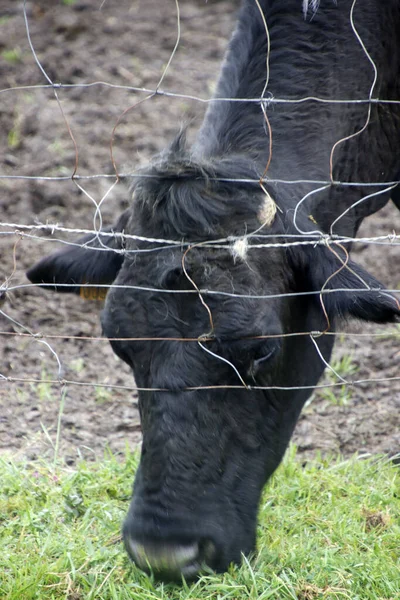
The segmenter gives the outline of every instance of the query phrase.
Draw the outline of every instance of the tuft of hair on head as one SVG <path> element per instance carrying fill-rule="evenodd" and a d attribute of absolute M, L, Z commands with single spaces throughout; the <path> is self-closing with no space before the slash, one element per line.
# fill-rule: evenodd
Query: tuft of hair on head
<path fill-rule="evenodd" d="M 244 262 L 246 261 L 248 250 L 248 241 L 247 237 L 243 237 L 238 239 L 232 244 L 231 249 L 231 253 L 235 264 L 238 259 Z"/>
<path fill-rule="evenodd" d="M 272 225 L 276 215 L 277 210 L 277 206 L 275 202 L 268 192 L 265 192 L 264 200 L 259 210 L 257 215 L 258 219 L 262 226 L 268 226 Z"/>
<path fill-rule="evenodd" d="M 313 14 L 314 15 L 318 9 L 320 1 L 321 0 L 303 0 L 303 10 L 304 18 L 306 18 L 310 8 Z"/>
<path fill-rule="evenodd" d="M 302 4 L 304 17 L 306 19 L 309 12 L 311 13 L 310 21 L 311 20 L 312 20 L 319 8 L 321 0 L 303 0 Z M 337 0 L 332 0 L 333 4 L 337 6 Z"/>

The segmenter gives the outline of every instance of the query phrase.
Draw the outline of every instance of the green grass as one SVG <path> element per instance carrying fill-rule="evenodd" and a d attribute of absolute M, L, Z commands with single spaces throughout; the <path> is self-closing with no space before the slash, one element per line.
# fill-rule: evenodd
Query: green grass
<path fill-rule="evenodd" d="M 345 354 L 339 359 L 334 359 L 329 363 L 333 370 L 327 368 L 325 371 L 325 377 L 328 383 L 338 384 L 338 379 L 337 375 L 343 379 L 351 381 L 357 373 L 358 367 L 353 361 L 352 356 Z M 316 392 L 316 396 L 329 401 L 332 405 L 344 406 L 348 404 L 351 399 L 353 391 L 352 386 L 345 384 L 339 387 L 321 389 Z"/>
<path fill-rule="evenodd" d="M 21 62 L 22 58 L 22 53 L 20 48 L 19 47 L 15 47 L 15 48 L 3 50 L 0 55 L 5 61 L 11 64 L 15 64 Z"/>
<path fill-rule="evenodd" d="M 100 405 L 105 404 L 112 401 L 113 397 L 112 393 L 109 389 L 98 386 L 95 386 L 95 402 Z"/>
<path fill-rule="evenodd" d="M 320 599 L 379 600 L 400 599 L 400 469 L 383 460 L 319 460 L 301 467 L 292 450 L 264 492 L 261 503 L 257 555 L 239 567 L 233 567 L 224 575 L 206 575 L 194 584 L 178 586 L 159 583 L 137 570 L 127 559 L 120 540 L 120 527 L 128 505 L 132 481 L 137 464 L 137 455 L 127 454 L 125 462 L 119 462 L 110 454 L 98 463 L 81 463 L 73 470 L 57 465 L 38 463 L 23 464 L 4 459 L 0 460 L 0 599 L 5 600 L 57 599 L 72 600 L 127 600 L 188 599 L 243 600 L 313 600 Z"/>
<path fill-rule="evenodd" d="M 48 374 L 44 368 L 42 368 L 41 373 L 41 382 L 39 383 L 31 384 L 31 388 L 33 395 L 37 398 L 39 402 L 45 403 L 49 401 L 58 401 L 58 394 L 53 395 L 54 391 L 52 384 L 46 382 L 46 380 L 51 379 L 51 378 Z"/>

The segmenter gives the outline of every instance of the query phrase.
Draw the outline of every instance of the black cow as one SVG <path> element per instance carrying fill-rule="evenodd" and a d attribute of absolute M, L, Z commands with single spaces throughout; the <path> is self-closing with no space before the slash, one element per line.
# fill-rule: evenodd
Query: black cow
<path fill-rule="evenodd" d="M 121 236 L 101 236 L 83 248 L 65 249 L 44 259 L 27 273 L 33 283 L 46 283 L 58 291 L 78 291 L 82 283 L 111 284 L 102 316 L 103 329 L 117 355 L 131 366 L 138 386 L 143 438 L 142 453 L 129 512 L 123 528 L 126 548 L 137 565 L 167 579 L 195 576 L 205 564 L 220 572 L 254 549 L 257 509 L 263 485 L 280 463 L 301 410 L 329 360 L 335 336 L 309 332 L 333 332 L 339 319 L 351 317 L 379 322 L 392 322 L 400 316 L 399 303 L 369 274 L 350 260 L 342 246 L 327 244 L 251 247 L 268 242 L 308 241 L 317 232 L 354 236 L 363 218 L 381 208 L 390 198 L 387 182 L 396 180 L 400 171 L 400 109 L 395 103 L 324 103 L 313 101 L 269 105 L 267 101 L 230 102 L 213 100 L 193 146 L 188 149 L 182 135 L 134 181 L 132 204 L 110 231 L 171 241 L 162 243 L 126 237 L 121 253 Z M 328 99 L 400 99 L 400 3 L 396 0 L 363 0 L 356 3 L 351 17 L 351 0 L 304 2 L 297 0 L 244 0 L 220 77 L 215 98 L 260 99 L 266 82 L 267 35 L 260 7 L 268 25 L 270 40 L 269 75 L 266 97 L 293 99 L 313 96 Z M 328 180 L 331 173 L 332 183 L 324 187 L 314 183 L 280 183 L 275 180 Z M 258 182 L 270 158 L 268 118 L 272 132 L 272 156 L 263 187 Z M 378 186 L 341 186 L 338 182 L 382 183 Z M 373 88 L 374 72 L 366 49 L 377 67 L 377 79 Z M 330 155 L 335 142 L 348 138 L 335 147 L 330 173 Z M 106 244 L 111 251 L 95 251 Z M 358 202 L 375 191 L 377 195 Z"/>

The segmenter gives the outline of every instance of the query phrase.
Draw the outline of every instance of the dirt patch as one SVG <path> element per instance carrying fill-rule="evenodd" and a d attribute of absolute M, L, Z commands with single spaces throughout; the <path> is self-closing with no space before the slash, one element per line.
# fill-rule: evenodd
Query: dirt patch
<path fill-rule="evenodd" d="M 209 98 L 233 24 L 236 2 L 188 0 L 180 2 L 181 36 L 179 47 L 161 87 L 179 93 L 179 97 L 156 96 L 138 104 L 147 95 L 117 86 L 156 87 L 175 43 L 177 33 L 175 3 L 152 0 L 121 1 L 117 3 L 96 1 L 27 2 L 31 40 L 48 79 L 65 85 L 102 81 L 108 84 L 57 89 L 59 103 L 52 89 L 25 87 L 48 83 L 33 57 L 27 40 L 21 2 L 0 1 L 0 66 L 1 88 L 18 88 L 1 94 L 0 117 L 1 175 L 30 176 L 34 179 L 0 179 L 0 220 L 12 224 L 51 222 L 74 228 L 93 228 L 95 202 L 100 203 L 103 220 L 109 224 L 129 203 L 126 183 L 118 183 L 107 196 L 114 179 L 96 178 L 81 180 L 79 187 L 69 179 L 76 166 L 78 175 L 114 174 L 109 145 L 117 120 L 122 117 L 114 137 L 114 160 L 120 173 L 130 173 L 171 141 L 183 122 L 189 123 L 189 133 L 200 125 L 205 105 L 182 95 Z M 80 455 L 88 458 L 101 456 L 107 446 L 118 453 L 140 441 L 140 428 L 132 374 L 113 354 L 106 340 L 90 341 L 76 338 L 100 336 L 99 304 L 68 296 L 56 296 L 37 289 L 20 287 L 10 292 L 1 308 L 9 318 L 0 315 L 1 375 L 31 381 L 21 382 L 0 381 L 0 449 L 31 457 L 53 455 L 60 407 L 64 405 L 58 452 L 72 463 Z M 359 385 L 345 394 L 340 388 L 335 396 L 317 391 L 303 413 L 294 438 L 304 456 L 313 456 L 317 452 L 400 452 L 400 382 L 387 379 L 399 375 L 400 343 L 395 328 L 352 324 L 346 332 L 369 334 L 384 332 L 384 337 L 345 337 L 338 343 L 334 361 L 358 379 L 377 378 L 382 382 Z M 32 238 L 1 234 L 1 278 L 14 287 L 28 283 L 23 273 L 33 262 L 59 245 L 37 232 Z M 366 244 L 355 247 L 355 258 L 392 289 L 400 284 L 399 248 Z M 362 235 L 390 234 L 400 215 L 390 206 L 364 224 Z M 44 382 L 57 378 L 61 370 L 62 377 L 78 382 L 63 389 Z M 68 179 L 56 182 L 38 178 L 64 175 Z M 14 231 L 16 226 L 1 227 L 2 232 Z M 78 149 L 78 165 L 70 130 Z M 107 384 L 123 387 L 109 391 Z"/>

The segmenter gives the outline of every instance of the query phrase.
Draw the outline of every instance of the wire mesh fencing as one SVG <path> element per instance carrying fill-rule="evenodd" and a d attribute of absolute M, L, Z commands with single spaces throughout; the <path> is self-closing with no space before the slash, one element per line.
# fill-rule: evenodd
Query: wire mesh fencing
<path fill-rule="evenodd" d="M 226 2 L 207 4 L 171 1 L 156 12 L 152 3 L 122 2 L 117 9 L 109 3 L 63 3 L 57 11 L 49 3 L 23 3 L 7 9 L 1 27 L 5 30 L 6 50 L 2 53 L 5 74 L 2 86 L 3 157 L 0 183 L 2 190 L 0 233 L 3 279 L 0 294 L 2 365 L 0 372 L 0 393 L 5 406 L 10 398 L 19 398 L 21 420 L 30 397 L 71 394 L 85 402 L 91 394 L 98 405 L 112 397 L 123 402 L 138 392 L 130 371 L 115 359 L 97 321 L 108 286 L 83 284 L 80 297 L 47 294 L 26 279 L 25 270 L 41 257 L 59 247 L 75 247 L 80 236 L 91 235 L 97 240 L 103 227 L 115 221 L 115 216 L 130 205 L 128 186 L 155 152 L 165 147 L 184 121 L 189 122 L 189 135 L 198 128 L 207 106 L 212 102 L 256 104 L 266 117 L 266 136 L 273 154 L 274 131 L 269 129 L 268 114 L 289 105 L 365 105 L 365 124 L 349 137 L 360 135 L 370 124 L 372 106 L 400 104 L 399 100 L 376 97 L 376 67 L 357 30 L 357 2 L 352 3 L 348 26 L 364 51 L 367 68 L 371 68 L 371 87 L 366 98 L 332 98 L 309 96 L 297 98 L 276 98 L 268 87 L 270 47 L 267 54 L 265 87 L 259 98 L 213 98 L 214 83 L 234 21 L 236 5 Z M 387 207 L 375 225 L 367 224 L 359 237 L 338 235 L 334 232 L 303 231 L 296 221 L 296 213 L 311 196 L 333 186 L 367 188 L 360 203 L 395 189 L 399 181 L 358 182 L 336 181 L 333 166 L 336 151 L 349 138 L 342 138 L 331 147 L 329 168 L 324 179 L 273 179 L 266 168 L 260 179 L 231 179 L 232 183 L 268 185 L 309 186 L 299 199 L 294 213 L 295 234 L 278 236 L 259 231 L 202 242 L 202 249 L 253 250 L 287 249 L 295 246 L 328 247 L 334 252 L 352 245 L 356 254 L 375 262 L 376 275 L 388 285 L 385 292 L 399 299 L 399 235 L 396 231 L 395 210 Z M 326 364 L 327 374 L 314 393 L 361 389 L 363 394 L 400 394 L 400 376 L 397 371 L 399 327 L 355 326 L 349 329 L 301 332 L 315 344 L 320 335 L 340 337 L 345 348 L 354 341 L 359 367 L 343 369 L 339 362 Z M 120 236 L 124 242 L 146 242 L 157 255 L 177 247 L 183 256 L 194 242 L 163 238 L 149 238 L 128 233 L 101 232 L 101 239 Z M 196 288 L 180 291 L 153 286 L 129 286 L 159 295 L 182 293 L 198 295 L 207 306 L 207 297 L 246 297 L 242 292 Z M 361 349 L 367 344 L 382 348 L 383 368 L 364 367 Z M 226 386 L 222 381 L 217 388 L 273 389 L 277 386 L 246 385 L 238 372 L 236 385 Z M 175 339 L 184 344 L 203 344 L 204 337 L 193 336 Z M 266 302 L 276 295 L 251 293 L 247 296 Z M 332 287 L 314 292 L 323 303 L 324 294 L 332 293 Z M 103 243 L 95 252 L 110 252 Z M 200 388 L 209 388 L 206 375 Z M 124 249 L 124 256 L 140 251 Z M 128 417 L 120 417 L 127 428 Z M 268 22 L 264 33 L 269 40 Z M 352 206 L 335 220 L 342 219 Z M 365 292 L 371 291 L 364 281 Z"/>

